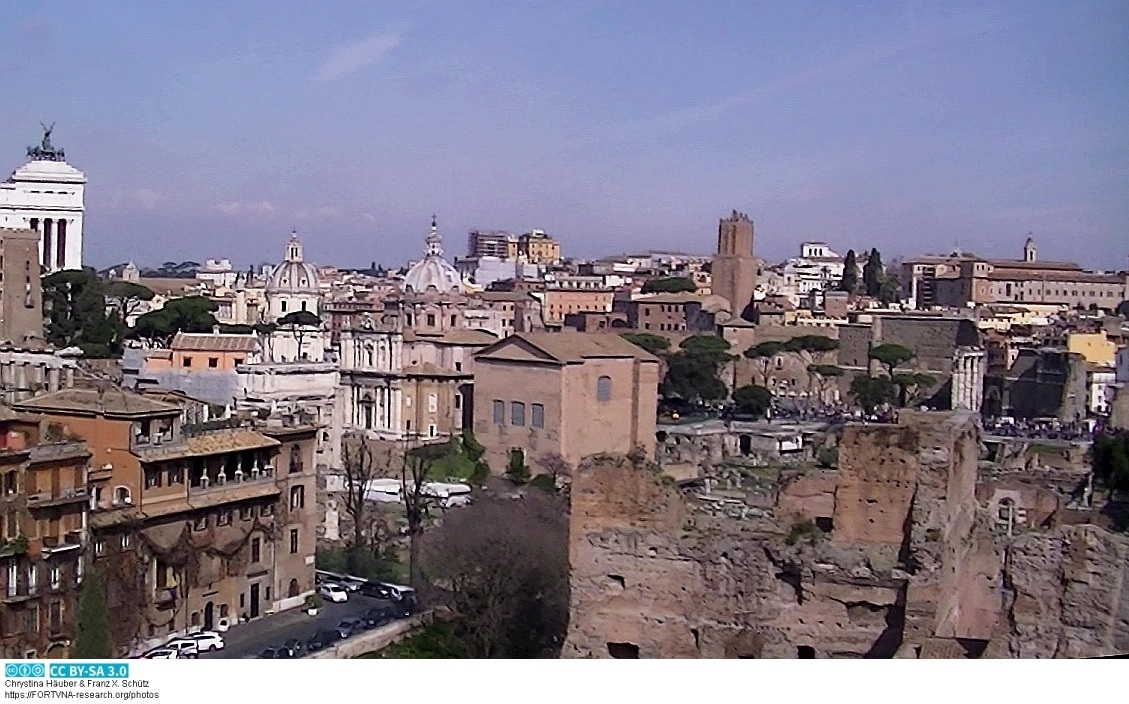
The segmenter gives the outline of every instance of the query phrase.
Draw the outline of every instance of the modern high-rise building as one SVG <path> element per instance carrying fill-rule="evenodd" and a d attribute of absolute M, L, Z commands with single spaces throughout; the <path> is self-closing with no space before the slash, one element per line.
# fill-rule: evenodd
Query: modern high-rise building
<path fill-rule="evenodd" d="M 500 259 L 513 259 L 517 257 L 518 251 L 518 239 L 512 234 L 502 231 L 482 231 L 475 230 L 468 233 L 468 257 L 496 257 Z"/>
<path fill-rule="evenodd" d="M 712 293 L 729 301 L 734 318 L 750 318 L 751 308 L 757 277 L 757 263 L 753 255 L 754 239 L 753 224 L 747 215 L 734 210 L 729 218 L 720 220 L 717 250 L 711 269 Z"/>
<path fill-rule="evenodd" d="M 46 127 L 40 146 L 29 147 L 27 151 L 28 162 L 14 171 L 7 181 L 0 183 L 0 228 L 31 229 L 39 234 L 38 260 L 44 271 L 51 272 L 66 269 L 82 269 L 82 235 L 85 174 L 65 162 L 63 149 L 53 146 L 50 139 L 53 127 Z"/>

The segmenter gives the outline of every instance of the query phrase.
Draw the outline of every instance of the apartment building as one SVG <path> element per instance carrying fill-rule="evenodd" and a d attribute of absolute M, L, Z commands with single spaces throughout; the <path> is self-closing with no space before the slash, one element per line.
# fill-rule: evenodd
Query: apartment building
<path fill-rule="evenodd" d="M 233 420 L 185 426 L 179 406 L 113 387 L 71 389 L 36 397 L 16 406 L 20 412 L 35 413 L 63 427 L 63 434 L 84 439 L 93 461 L 89 474 L 91 559 L 103 575 L 114 643 L 121 653 L 139 650 L 191 628 L 209 629 L 300 605 L 313 588 L 315 527 L 317 519 L 315 461 L 316 427 L 277 428 L 262 432 Z"/>

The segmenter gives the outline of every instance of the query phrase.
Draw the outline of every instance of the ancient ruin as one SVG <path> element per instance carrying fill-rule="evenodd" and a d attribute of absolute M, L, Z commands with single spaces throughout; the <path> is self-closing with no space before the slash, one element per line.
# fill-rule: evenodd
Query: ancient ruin
<path fill-rule="evenodd" d="M 1088 472 L 1067 447 L 1055 461 L 1015 460 L 1015 451 L 985 446 L 976 415 L 970 412 L 934 413 L 903 411 L 897 424 L 849 424 L 840 432 L 837 468 L 798 460 L 763 464 L 737 442 L 703 442 L 701 462 L 677 461 L 679 480 L 638 457 L 593 457 L 574 474 L 571 492 L 571 620 L 563 657 L 866 658 L 1086 657 L 1129 651 L 1129 539 L 1097 524 Z M 688 464 L 701 467 L 695 478 L 684 478 Z M 671 439 L 660 433 L 659 461 Z"/>

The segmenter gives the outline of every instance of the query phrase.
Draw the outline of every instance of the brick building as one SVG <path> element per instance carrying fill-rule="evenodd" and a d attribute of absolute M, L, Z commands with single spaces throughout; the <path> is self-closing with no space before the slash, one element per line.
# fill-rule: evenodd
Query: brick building
<path fill-rule="evenodd" d="M 92 566 L 103 574 L 113 639 L 120 652 L 143 649 L 190 628 L 214 629 L 222 620 L 251 619 L 301 604 L 314 587 L 313 562 L 317 516 L 315 459 L 317 427 L 257 429 L 230 422 L 185 427 L 180 407 L 117 388 L 70 389 L 30 399 L 16 409 L 37 413 L 85 441 L 93 460 L 89 474 L 91 549 Z"/>
<path fill-rule="evenodd" d="M 0 407 L 0 508 L 3 514 L 0 524 L 0 580 L 4 604 L 0 609 L 0 641 L 3 658 L 66 658 L 74 635 L 79 589 L 83 574 L 83 553 L 86 546 L 87 470 L 90 454 L 84 445 L 66 436 L 59 426 Z"/>
<path fill-rule="evenodd" d="M 711 269 L 711 292 L 729 302 L 733 317 L 748 319 L 747 308 L 751 305 L 757 282 L 757 262 L 753 255 L 754 241 L 753 223 L 746 214 L 733 211 L 731 217 L 720 221 L 717 250 Z"/>
<path fill-rule="evenodd" d="M 640 446 L 647 456 L 653 456 L 660 360 L 616 335 L 564 333 L 525 333 L 512 336 L 479 352 L 475 357 L 475 401 L 474 428 L 476 437 L 486 449 L 485 459 L 496 473 L 504 471 L 512 451 L 521 450 L 531 468 L 540 454 L 557 452 L 574 468 L 583 457 L 602 453 L 625 454 Z"/>
<path fill-rule="evenodd" d="M 20 348 L 35 348 L 43 346 L 44 338 L 42 290 L 40 284 L 39 245 L 40 233 L 29 229 L 0 228 L 0 342 L 6 342 Z"/>

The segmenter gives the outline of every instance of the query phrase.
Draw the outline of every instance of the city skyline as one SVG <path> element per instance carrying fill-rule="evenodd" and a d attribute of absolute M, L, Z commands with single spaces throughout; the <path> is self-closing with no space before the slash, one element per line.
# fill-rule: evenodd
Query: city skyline
<path fill-rule="evenodd" d="M 402 3 L 393 14 L 348 1 L 320 13 L 294 3 L 272 16 L 211 1 L 182 8 L 96 1 L 64 10 L 45 3 L 20 0 L 5 4 L 0 72 L 15 98 L 1 105 L 0 166 L 11 171 L 39 138 L 38 122 L 57 122 L 55 141 L 88 177 L 85 259 L 95 265 L 225 257 L 243 263 L 277 260 L 292 228 L 302 234 L 309 260 L 324 264 L 394 266 L 420 256 L 432 211 L 437 213 L 447 253 L 460 253 L 468 229 L 545 230 L 560 239 L 566 255 L 590 257 L 650 249 L 710 253 L 715 245 L 717 218 L 739 207 L 757 223 L 757 255 L 772 260 L 795 255 L 802 240 L 824 240 L 836 249 L 875 245 L 888 257 L 962 249 L 986 256 L 1016 257 L 1029 231 L 1039 241 L 1041 257 L 1108 269 L 1125 268 L 1129 207 L 1121 197 L 1129 183 L 1129 132 L 1124 125 L 1127 3 L 1038 3 L 1017 17 L 1006 6 L 894 3 L 847 9 L 784 5 L 578 3 L 521 8 L 443 3 Z"/>

